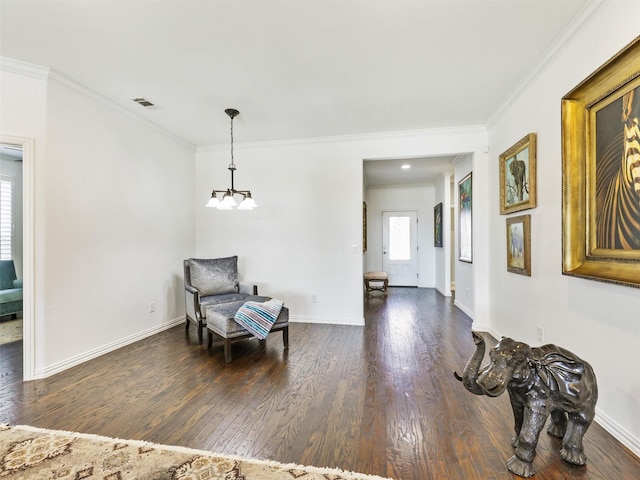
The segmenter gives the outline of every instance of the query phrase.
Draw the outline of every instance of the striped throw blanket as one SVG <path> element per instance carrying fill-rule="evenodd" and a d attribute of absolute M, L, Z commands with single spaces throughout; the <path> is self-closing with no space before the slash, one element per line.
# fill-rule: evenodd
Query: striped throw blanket
<path fill-rule="evenodd" d="M 271 299 L 264 302 L 247 301 L 242 305 L 235 315 L 234 320 L 258 339 L 265 339 L 279 315 L 283 306 L 283 301 L 275 299 Z"/>

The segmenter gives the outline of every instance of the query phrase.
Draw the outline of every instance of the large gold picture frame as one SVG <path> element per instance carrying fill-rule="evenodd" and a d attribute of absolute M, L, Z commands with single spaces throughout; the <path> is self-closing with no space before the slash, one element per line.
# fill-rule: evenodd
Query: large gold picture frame
<path fill-rule="evenodd" d="M 563 220 L 563 274 L 636 287 L 640 287 L 640 142 L 640 37 L 638 37 L 562 98 Z"/>
<path fill-rule="evenodd" d="M 506 214 L 536 207 L 536 133 L 529 133 L 499 156 L 500 194 L 500 214 Z"/>

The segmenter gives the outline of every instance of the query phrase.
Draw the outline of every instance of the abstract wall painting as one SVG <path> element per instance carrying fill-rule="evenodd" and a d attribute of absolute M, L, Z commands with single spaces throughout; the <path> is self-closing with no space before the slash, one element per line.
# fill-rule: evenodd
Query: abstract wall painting
<path fill-rule="evenodd" d="M 458 182 L 458 206 L 459 210 L 458 219 L 459 260 L 465 262 L 472 263 L 473 259 L 473 240 L 472 195 L 472 173 L 470 173 Z"/>

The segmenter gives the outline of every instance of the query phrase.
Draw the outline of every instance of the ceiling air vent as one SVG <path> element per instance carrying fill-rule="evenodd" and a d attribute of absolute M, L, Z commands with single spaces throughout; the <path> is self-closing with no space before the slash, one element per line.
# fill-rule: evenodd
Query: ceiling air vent
<path fill-rule="evenodd" d="M 148 100 L 144 98 L 134 98 L 133 101 L 144 107 L 149 109 L 156 108 L 156 107 L 153 103 Z"/>

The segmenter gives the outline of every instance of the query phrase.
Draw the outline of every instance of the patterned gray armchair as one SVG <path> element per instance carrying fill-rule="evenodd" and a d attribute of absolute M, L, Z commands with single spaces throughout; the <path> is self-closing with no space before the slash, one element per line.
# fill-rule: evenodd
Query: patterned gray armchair
<path fill-rule="evenodd" d="M 185 304 L 186 318 L 186 332 L 192 322 L 197 326 L 199 343 L 203 342 L 203 330 L 206 326 L 206 306 L 242 300 L 251 295 L 257 295 L 258 291 L 257 286 L 238 281 L 237 256 L 223 258 L 211 259 L 199 259 L 191 258 L 184 261 Z"/>

